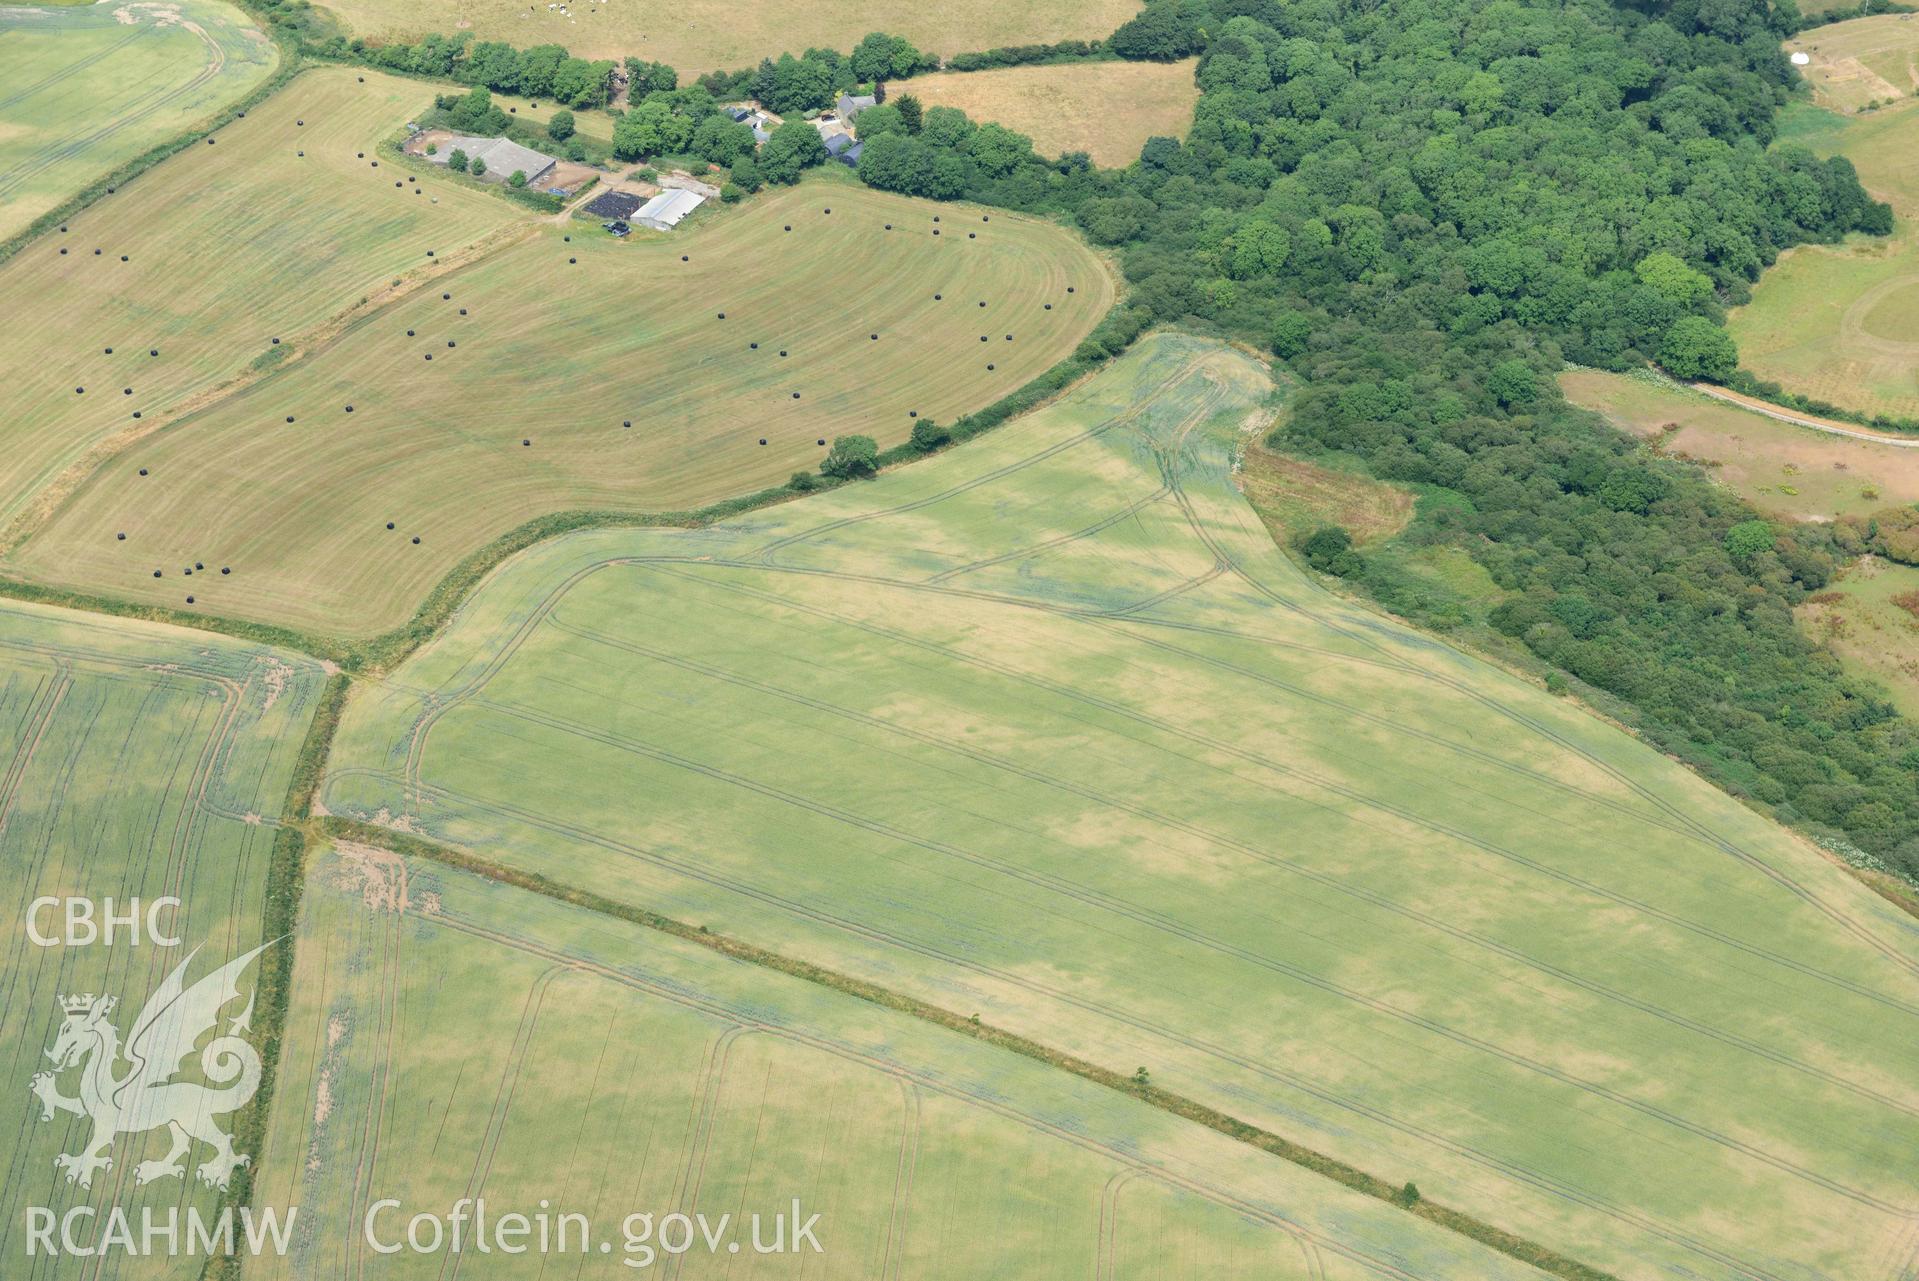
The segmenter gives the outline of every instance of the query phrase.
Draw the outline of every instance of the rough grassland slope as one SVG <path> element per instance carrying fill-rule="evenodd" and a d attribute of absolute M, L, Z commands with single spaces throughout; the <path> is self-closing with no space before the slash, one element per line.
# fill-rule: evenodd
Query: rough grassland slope
<path fill-rule="evenodd" d="M 1512 677 L 1324 593 L 1289 566 L 1231 483 L 1231 448 L 1272 389 L 1263 367 L 1227 347 L 1161 335 L 1056 405 L 941 458 L 832 495 L 695 532 L 599 532 L 558 539 L 503 566 L 443 636 L 349 706 L 323 795 L 332 812 L 404 823 L 500 860 L 852 973 L 1167 1086 L 1623 1276 L 1891 1279 L 1912 1263 L 1919 1147 L 1919 942 L 1912 923 L 1813 852 L 1635 741 Z"/>
<path fill-rule="evenodd" d="M 12 235 L 101 175 L 203 122 L 262 82 L 278 64 L 278 50 L 240 10 L 219 0 L 137 0 L 121 5 L 96 4 L 64 8 L 0 7 L 0 241 Z"/>
<path fill-rule="evenodd" d="M 164 161 L 0 266 L 0 315 L 15 319 L 0 350 L 0 386 L 6 387 L 5 448 L 0 451 L 0 518 L 8 518 L 72 480 L 74 464 L 169 420 L 259 361 L 272 361 L 302 333 L 316 334 L 368 297 L 428 265 L 427 247 L 447 254 L 514 219 L 514 207 L 478 191 L 436 190 L 437 199 L 393 187 L 394 169 L 355 155 L 398 128 L 432 93 L 422 83 L 329 67 L 309 72 L 212 138 Z"/>
<path fill-rule="evenodd" d="M 63 1113 L 47 1122 L 28 1088 L 63 1019 L 59 996 L 91 992 L 119 998 L 112 1020 L 126 1034 L 146 999 L 191 948 L 201 947 L 190 980 L 260 944 L 268 860 L 294 762 L 321 684 L 319 666 L 294 655 L 171 629 L 7 603 L 0 610 L 0 966 L 8 980 L 0 994 L 0 1071 L 8 1083 L 0 1127 L 0 1252 L 8 1277 L 105 1275 L 121 1279 L 180 1276 L 180 1260 L 115 1258 L 105 1273 L 86 1272 L 86 1260 L 26 1263 L 25 1209 L 120 1205 L 130 1216 L 190 1204 L 211 1215 L 218 1197 L 193 1176 L 134 1185 L 135 1164 L 166 1153 L 166 1132 L 120 1136 L 110 1154 L 115 1163 L 85 1190 L 66 1183 L 53 1164 L 56 1154 L 80 1152 L 92 1131 L 88 1120 Z M 26 935 L 26 906 L 40 895 L 150 900 L 169 894 L 183 901 L 170 919 L 184 946 L 35 946 Z M 40 919 L 40 929 L 60 932 L 57 914 Z M 71 1072 L 57 1082 L 63 1094 L 76 1092 Z M 241 990 L 252 991 L 256 973 L 249 970 Z"/>
<path fill-rule="evenodd" d="M 1190 126 L 1199 94 L 1193 77 L 1196 59 L 1169 63 L 1110 61 L 938 73 L 892 87 L 893 94 L 914 94 L 926 104 L 961 108 L 975 120 L 996 122 L 1030 136 L 1041 155 L 1057 155 L 1081 150 L 1102 166 L 1123 167 L 1138 159 L 1143 145 L 1152 136 L 1184 137 Z"/>
<path fill-rule="evenodd" d="M 671 5 L 650 5 L 637 0 L 580 0 L 560 8 L 523 0 L 332 0 L 324 6 L 342 17 L 353 34 L 371 39 L 413 38 L 430 33 L 470 32 L 476 40 L 503 40 L 521 47 L 558 42 L 580 57 L 617 58 L 629 55 L 667 63 L 686 73 L 751 66 L 763 58 L 816 46 L 847 50 L 864 34 L 877 29 L 907 38 L 923 49 L 943 54 L 1017 44 L 1103 38 L 1139 10 L 1137 0 L 946 0 L 934 5 L 905 0 L 775 0 L 745 6 L 724 0 L 683 0 Z"/>
<path fill-rule="evenodd" d="M 527 238 L 370 315 L 309 355 L 290 359 L 244 390 L 145 439 L 97 470 L 12 560 L 19 570 L 53 583 L 180 607 L 191 593 L 199 609 L 351 635 L 399 625 L 458 560 L 519 523 L 560 509 L 682 510 L 785 481 L 794 470 L 817 467 L 832 436 L 860 432 L 897 444 L 919 415 L 947 422 L 1013 391 L 1069 354 L 1112 305 L 1113 275 L 1074 233 L 1049 223 L 820 182 L 779 190 L 682 232 L 621 243 L 577 222 L 526 228 Z M 194 563 L 232 568 L 232 575 L 182 577 Z M 436 240 L 416 236 L 419 260 Z"/>
<path fill-rule="evenodd" d="M 377 1198 L 442 1209 L 478 1191 L 494 1216 L 539 1208 L 585 1214 L 613 1252 L 486 1260 L 485 1277 L 627 1277 L 646 1258 L 620 1238 L 629 1213 L 731 1215 L 740 1250 L 652 1263 L 664 1275 L 732 1278 L 1078 1278 L 1252 1277 L 1291 1281 L 1418 1277 L 1486 1281 L 1537 1275 L 1452 1235 L 1112 1091 L 792 977 L 740 964 L 688 943 L 448 868 L 350 845 L 314 864 L 304 900 L 291 1031 L 258 1193 L 262 1204 L 298 1207 L 303 1240 L 287 1258 L 248 1268 L 254 1277 L 440 1277 L 448 1255 L 376 1257 L 358 1228 Z M 759 1257 L 751 1252 L 750 1214 L 769 1219 L 797 1199 L 819 1218 L 820 1254 Z M 383 1237 L 405 1221 L 386 1212 L 377 1221 Z"/>

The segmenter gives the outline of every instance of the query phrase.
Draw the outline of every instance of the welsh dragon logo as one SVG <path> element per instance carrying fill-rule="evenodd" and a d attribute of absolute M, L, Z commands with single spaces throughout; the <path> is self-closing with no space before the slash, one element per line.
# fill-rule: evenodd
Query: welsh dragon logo
<path fill-rule="evenodd" d="M 270 943 L 266 943 L 186 987 L 183 975 L 199 948 L 179 963 L 142 1007 L 123 1046 L 118 1029 L 108 1018 L 118 1003 L 113 997 L 86 994 L 60 997 L 64 1020 L 47 1057 L 55 1066 L 32 1077 L 31 1090 L 43 1105 L 42 1122 L 63 1111 L 92 1120 L 91 1140 L 77 1153 L 57 1155 L 55 1163 L 69 1182 L 88 1189 L 96 1172 L 114 1167 L 108 1151 L 119 1134 L 138 1134 L 166 1126 L 172 1146 L 164 1158 L 140 1162 L 135 1169 L 136 1185 L 185 1174 L 184 1160 L 196 1139 L 214 1150 L 197 1168 L 197 1177 L 211 1188 L 227 1189 L 233 1171 L 252 1159 L 235 1151 L 230 1138 L 213 1119 L 242 1108 L 256 1094 L 261 1078 L 261 1059 L 240 1034 L 249 1030 L 254 997 L 199 1054 L 201 1072 L 211 1084 L 172 1081 L 205 1033 L 217 1030 L 222 1010 L 239 996 L 236 979 Z M 77 1067 L 80 1072 L 77 1097 L 61 1094 L 56 1080 Z"/>

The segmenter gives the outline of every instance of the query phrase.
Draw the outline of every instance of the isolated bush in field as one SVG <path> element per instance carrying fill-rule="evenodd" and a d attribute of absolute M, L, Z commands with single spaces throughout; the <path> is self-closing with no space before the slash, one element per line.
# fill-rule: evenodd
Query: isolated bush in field
<path fill-rule="evenodd" d="M 873 476 L 876 472 L 879 452 L 875 441 L 870 437 L 862 435 L 836 437 L 820 470 L 827 475 L 847 479 Z"/>
<path fill-rule="evenodd" d="M 425 154 L 430 156 L 437 154 L 437 144 L 432 143 L 428 143 L 425 149 Z"/>
<path fill-rule="evenodd" d="M 564 153 L 569 161 L 577 163 L 584 162 L 588 156 L 585 146 L 577 139 L 572 139 L 567 142 Z"/>
<path fill-rule="evenodd" d="M 468 158 L 463 149 L 456 148 L 450 154 L 447 167 L 451 170 L 458 172 L 466 172 L 468 168 Z"/>
<path fill-rule="evenodd" d="M 548 120 L 547 133 L 553 140 L 562 142 L 572 137 L 576 130 L 575 118 L 571 111 L 559 110 Z"/>
<path fill-rule="evenodd" d="M 469 172 L 475 177 L 483 176 L 486 171 L 485 163 L 483 159 L 475 156 L 470 162 L 468 166 Z"/>
<path fill-rule="evenodd" d="M 1352 541 L 1348 532 L 1338 525 L 1324 525 L 1301 537 L 1295 545 L 1309 565 L 1321 572 L 1344 577 L 1358 573 L 1365 566 L 1362 558 L 1352 548 Z"/>

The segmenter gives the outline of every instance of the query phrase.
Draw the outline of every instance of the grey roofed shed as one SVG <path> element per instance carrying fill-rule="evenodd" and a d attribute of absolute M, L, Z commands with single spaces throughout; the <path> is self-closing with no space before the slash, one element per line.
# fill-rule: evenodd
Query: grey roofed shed
<path fill-rule="evenodd" d="M 442 149 L 427 158 L 433 163 L 445 165 L 453 150 L 463 150 L 470 161 L 477 158 L 484 162 L 483 180 L 501 183 L 507 182 L 515 171 L 524 172 L 528 186 L 535 186 L 557 163 L 556 159 L 501 137 L 456 136 L 447 140 Z"/>

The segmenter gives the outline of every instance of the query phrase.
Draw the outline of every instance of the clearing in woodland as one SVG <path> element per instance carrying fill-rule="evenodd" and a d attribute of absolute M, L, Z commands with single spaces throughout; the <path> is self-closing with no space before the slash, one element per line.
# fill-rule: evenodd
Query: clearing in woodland
<path fill-rule="evenodd" d="M 278 64 L 279 51 L 239 9 L 220 0 L 134 0 L 128 4 L 0 8 L 0 240 L 4 240 L 115 168 L 205 122 L 263 82 Z"/>
<path fill-rule="evenodd" d="M 1236 444 L 1271 418 L 1272 382 L 1257 360 L 1204 340 L 1158 334 L 1053 405 L 939 458 L 825 496 L 692 531 L 591 530 L 542 544 L 497 571 L 442 635 L 349 703 L 322 791 L 331 814 L 390 824 L 881 985 L 1167 1087 L 1618 1275 L 1894 1277 L 1911 1262 L 1919 1147 L 1919 948 L 1911 921 L 1807 846 L 1616 728 L 1444 644 L 1327 594 L 1282 557 L 1232 482 Z"/>
<path fill-rule="evenodd" d="M 1867 191 L 1892 204 L 1897 222 L 1891 237 L 1852 237 L 1840 245 L 1806 245 L 1783 253 L 1754 288 L 1751 303 L 1732 312 L 1727 322 L 1746 368 L 1788 390 L 1861 412 L 1919 418 L 1919 99 L 1909 99 L 1894 107 L 1850 118 L 1804 104 L 1790 109 L 1781 118 L 1781 141 L 1801 144 L 1820 156 L 1843 155 L 1854 164 Z M 1919 40 L 1919 19 L 1906 28 Z"/>
<path fill-rule="evenodd" d="M 1919 502 L 1919 448 L 1839 436 L 1780 421 L 1652 376 L 1583 369 L 1564 372 L 1558 381 L 1568 401 L 1601 413 L 1613 424 L 1640 437 L 1664 455 L 1699 462 L 1719 481 L 1767 514 L 1798 520 L 1828 520 L 1847 515 L 1865 516 L 1891 505 Z"/>
<path fill-rule="evenodd" d="M 257 1189 L 260 1204 L 297 1208 L 302 1235 L 288 1256 L 248 1264 L 249 1277 L 441 1277 L 448 1254 L 377 1256 L 361 1231 L 370 1209 L 381 1244 L 401 1240 L 415 1207 L 444 1213 L 464 1196 L 484 1197 L 487 1216 L 580 1214 L 589 1226 L 559 1248 L 486 1263 L 485 1277 L 622 1277 L 652 1265 L 673 1276 L 747 1278 L 1147 1278 L 1256 1275 L 1278 1281 L 1385 1281 L 1412 1276 L 1517 1281 L 1537 1273 L 1422 1221 L 1132 1099 L 1034 1061 L 782 973 L 736 962 L 692 943 L 460 870 L 348 842 L 310 864 L 282 1073 Z M 670 1262 L 671 1214 L 700 1215 L 721 1235 Z M 771 1226 L 797 1199 L 819 1251 Z M 795 1252 L 760 1254 L 780 1238 Z"/>
<path fill-rule="evenodd" d="M 45 582 L 157 604 L 256 619 L 338 635 L 366 635 L 400 625 L 460 559 L 521 523 L 562 510 L 681 511 L 778 483 L 821 462 L 833 436 L 864 432 L 886 446 L 903 442 L 918 419 L 949 422 L 1016 390 L 1066 357 L 1106 314 L 1117 292 L 1113 272 L 1074 233 L 1046 221 L 881 193 L 824 178 L 770 192 L 677 233 L 617 241 L 579 222 L 526 222 L 521 238 L 317 336 L 257 327 L 245 350 L 264 354 L 269 333 L 285 333 L 294 354 L 231 394 L 174 416 L 89 472 L 7 563 L 14 571 Z M 410 255 L 418 263 L 444 239 L 416 233 Z M 186 579 L 181 568 L 202 563 L 233 572 Z M 392 192 L 402 216 L 426 204 Z M 353 139 L 329 142 L 352 163 Z"/>
<path fill-rule="evenodd" d="M 944 72 L 915 78 L 889 87 L 894 96 L 913 94 L 926 105 L 958 107 L 976 121 L 1000 123 L 1030 137 L 1039 153 L 1054 156 L 1077 151 L 1087 153 L 1097 165 L 1119 168 L 1136 161 L 1146 141 L 1153 136 L 1183 137 L 1189 130 L 1200 92 L 1193 77 L 1197 59 L 1172 62 L 1103 61 L 1015 67 L 968 72 Z"/>
<path fill-rule="evenodd" d="M 515 0 L 327 0 L 323 7 L 338 15 L 355 36 L 378 42 L 465 33 L 480 41 L 504 41 L 519 47 L 558 43 L 582 58 L 636 58 L 673 65 L 685 78 L 712 70 L 748 68 L 763 59 L 814 47 L 848 50 L 866 33 L 877 30 L 904 37 L 923 50 L 943 55 L 1003 46 L 1105 38 L 1139 10 L 1137 0 L 948 0 L 935 5 L 907 0 L 775 0 L 746 6 L 721 0 L 683 0 L 670 6 L 645 5 L 636 0 L 578 0 L 565 6 Z"/>
<path fill-rule="evenodd" d="M 90 1171 L 90 1188 L 67 1180 L 55 1157 L 83 1152 L 94 1129 L 89 1118 L 60 1110 L 47 1120 L 28 1082 L 51 1068 L 47 1056 L 66 1022 L 60 997 L 90 993 L 117 1001 L 105 1022 L 130 1037 L 142 1006 L 191 949 L 199 948 L 189 982 L 261 945 L 269 862 L 297 754 L 323 678 L 318 664 L 292 654 L 158 626 L 6 602 L 0 606 L 0 932 L 8 981 L 0 998 L 0 1071 L 9 1083 L 0 1141 L 0 1256 L 24 1259 L 27 1208 L 122 1207 L 136 1224 L 142 1212 L 190 1205 L 210 1217 L 221 1195 L 201 1181 L 213 1149 L 196 1143 L 181 1174 L 137 1181 L 140 1164 L 167 1155 L 166 1130 L 120 1134 L 105 1153 L 112 1166 Z M 40 897 L 115 900 L 119 911 L 168 895 L 182 906 L 155 919 L 182 946 L 129 945 L 123 931 L 108 947 L 78 934 L 56 947 L 30 942 L 27 907 Z M 180 1259 L 117 1257 L 114 1278 L 178 1277 Z M 122 1074 L 120 1065 L 84 1060 L 80 1071 L 57 1072 L 52 1085 L 61 1096 L 75 1098 L 81 1072 L 94 1067 Z M 43 937 L 65 935 L 58 907 L 38 912 L 33 925 Z M 74 1259 L 65 1267 L 7 1269 L 9 1276 L 81 1275 Z M 254 992 L 263 958 L 241 977 L 240 992 Z"/>

